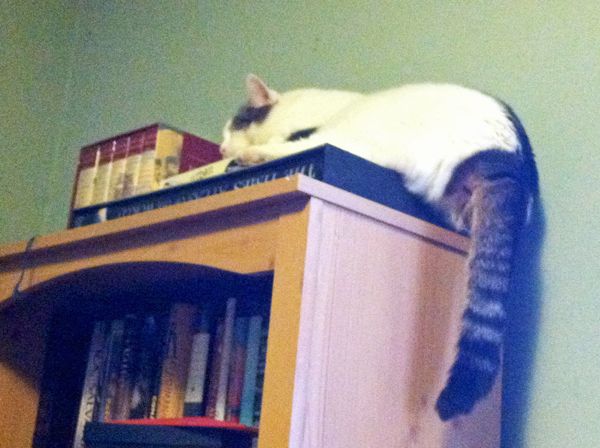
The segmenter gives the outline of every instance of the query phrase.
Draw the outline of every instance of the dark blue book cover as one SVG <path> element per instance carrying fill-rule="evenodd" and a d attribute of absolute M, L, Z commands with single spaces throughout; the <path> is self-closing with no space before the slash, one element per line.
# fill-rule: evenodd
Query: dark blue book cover
<path fill-rule="evenodd" d="M 258 165 L 195 182 L 113 202 L 73 210 L 72 218 L 70 227 L 79 227 L 205 197 L 295 175 L 302 174 L 414 216 L 438 224 L 442 223 L 430 208 L 404 187 L 402 176 L 394 171 L 380 166 L 330 145 L 324 145 L 320 147 Z"/>
<path fill-rule="evenodd" d="M 186 427 L 176 426 L 124 424 L 91 422 L 86 425 L 84 433 L 84 441 L 87 448 L 176 448 L 223 448 L 227 447 L 250 448 L 252 435 L 212 428 Z"/>

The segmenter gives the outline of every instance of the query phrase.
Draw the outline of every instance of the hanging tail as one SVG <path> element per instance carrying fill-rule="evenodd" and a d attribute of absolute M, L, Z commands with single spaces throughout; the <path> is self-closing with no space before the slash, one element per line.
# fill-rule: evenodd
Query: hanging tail
<path fill-rule="evenodd" d="M 492 171 L 484 165 L 476 165 L 477 170 L 462 178 L 456 189 L 464 198 L 461 208 L 466 224 L 471 230 L 471 246 L 469 257 L 468 303 L 462 319 L 462 330 L 458 345 L 458 352 L 447 382 L 436 403 L 436 409 L 441 419 L 445 421 L 461 414 L 468 414 L 475 404 L 491 390 L 501 366 L 501 357 L 506 321 L 505 304 L 509 290 L 510 277 L 517 237 L 525 219 L 528 197 L 527 189 L 520 178 L 512 176 L 514 170 L 503 171 L 498 169 L 498 164 L 494 163 Z"/>

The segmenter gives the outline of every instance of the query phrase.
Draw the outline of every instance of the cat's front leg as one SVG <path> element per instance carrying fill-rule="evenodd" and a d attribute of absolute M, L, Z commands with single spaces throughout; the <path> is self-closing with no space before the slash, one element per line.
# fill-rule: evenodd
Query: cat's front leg
<path fill-rule="evenodd" d="M 271 143 L 260 145 L 256 145 L 250 146 L 240 151 L 236 155 L 237 162 L 243 165 L 254 165 L 294 154 L 306 150 L 311 149 L 319 145 L 319 143 L 310 139 L 305 139 L 297 141 L 278 143 Z"/>

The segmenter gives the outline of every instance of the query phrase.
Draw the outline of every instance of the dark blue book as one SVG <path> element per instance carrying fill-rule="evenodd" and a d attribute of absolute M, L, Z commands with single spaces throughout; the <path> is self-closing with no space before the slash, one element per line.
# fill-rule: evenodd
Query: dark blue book
<path fill-rule="evenodd" d="M 119 424 L 111 423 L 92 422 L 85 425 L 84 440 L 86 448 L 176 448 L 229 448 L 233 447 L 240 448 L 251 448 L 252 435 L 212 428 L 189 427 L 156 425 Z"/>
<path fill-rule="evenodd" d="M 126 216 L 175 204 L 205 197 L 298 174 L 302 174 L 422 219 L 441 225 L 441 221 L 429 207 L 404 187 L 402 176 L 394 171 L 380 166 L 330 145 L 324 145 L 319 147 L 265 163 L 199 181 L 113 202 L 73 210 L 70 227 L 78 227 Z"/>

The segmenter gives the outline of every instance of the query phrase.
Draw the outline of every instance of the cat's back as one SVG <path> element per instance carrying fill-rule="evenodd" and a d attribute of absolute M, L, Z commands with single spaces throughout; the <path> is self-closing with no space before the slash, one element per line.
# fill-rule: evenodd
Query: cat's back
<path fill-rule="evenodd" d="M 508 123 L 504 106 L 497 100 L 479 91 L 454 84 L 419 83 L 421 84 L 408 84 L 395 88 L 377 92 L 363 96 L 359 103 L 353 103 L 357 106 L 353 113 L 357 113 L 361 109 L 368 113 L 389 111 L 397 117 L 408 121 L 411 117 L 415 117 L 415 124 L 419 122 L 433 122 L 441 118 L 452 123 L 469 120 L 504 120 Z"/>
<path fill-rule="evenodd" d="M 510 113 L 501 102 L 479 91 L 453 84 L 421 83 L 423 84 L 410 84 L 366 95 L 351 103 L 331 122 L 331 127 L 341 132 L 363 131 L 373 137 L 374 143 L 395 142 L 394 147 L 402 149 L 420 148 L 421 151 L 442 151 L 447 154 L 467 154 L 479 150 L 494 148 L 510 151 L 517 150 L 519 143 Z"/>

